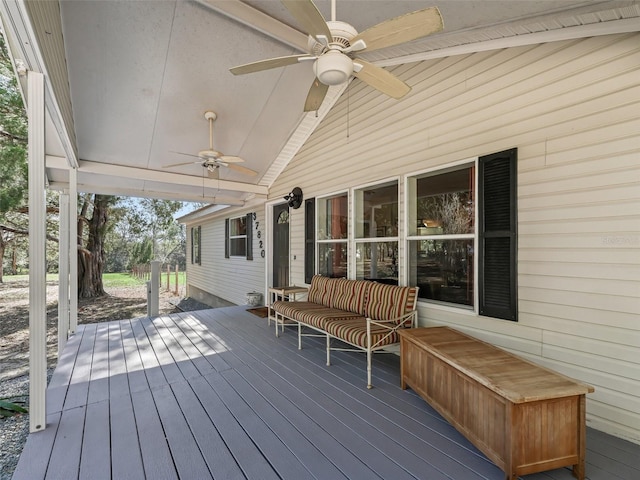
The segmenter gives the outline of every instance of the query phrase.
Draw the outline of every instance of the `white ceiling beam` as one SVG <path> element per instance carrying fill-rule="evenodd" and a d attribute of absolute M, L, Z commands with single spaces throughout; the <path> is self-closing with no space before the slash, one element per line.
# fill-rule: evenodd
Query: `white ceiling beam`
<path fill-rule="evenodd" d="M 270 16 L 239 0 L 195 0 L 200 4 L 238 22 L 264 34 L 299 51 L 306 53 L 307 49 L 308 36 Z"/>
<path fill-rule="evenodd" d="M 195 187 L 200 189 L 206 188 L 264 195 L 268 195 L 268 187 L 261 185 L 214 179 L 206 177 L 179 174 L 111 164 L 87 161 L 79 161 L 78 175 L 82 173 L 115 177 L 132 178 L 145 181 L 167 183 L 175 185 Z M 63 157 L 46 156 L 46 168 L 55 169 L 69 169 L 68 162 Z"/>
<path fill-rule="evenodd" d="M 123 188 L 106 185 L 84 184 L 79 183 L 76 188 L 80 192 L 105 195 L 111 195 L 144 198 L 149 198 L 189 202 L 209 203 L 218 205 L 233 206 L 244 206 L 246 202 L 241 199 L 218 195 L 209 195 L 195 192 L 193 193 L 161 192 L 146 190 L 127 188 Z M 69 188 L 69 184 L 65 182 L 51 182 L 49 186 L 52 190 L 61 191 Z"/>

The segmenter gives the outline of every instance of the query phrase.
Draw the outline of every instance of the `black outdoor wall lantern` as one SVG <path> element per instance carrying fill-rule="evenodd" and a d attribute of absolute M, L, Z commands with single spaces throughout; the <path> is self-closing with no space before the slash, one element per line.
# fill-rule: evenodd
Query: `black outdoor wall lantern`
<path fill-rule="evenodd" d="M 290 193 L 283 197 L 291 208 L 296 209 L 300 207 L 302 203 L 303 199 L 303 192 L 299 187 L 295 187 Z"/>

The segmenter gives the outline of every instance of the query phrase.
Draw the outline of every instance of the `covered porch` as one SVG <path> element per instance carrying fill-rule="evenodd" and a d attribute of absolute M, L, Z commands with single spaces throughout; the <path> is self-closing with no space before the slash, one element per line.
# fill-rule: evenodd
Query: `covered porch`
<path fill-rule="evenodd" d="M 379 355 L 374 358 L 374 390 L 365 389 L 364 356 L 342 352 L 334 354 L 331 367 L 325 367 L 324 343 L 307 338 L 303 350 L 297 350 L 297 339 L 292 330 L 277 338 L 265 320 L 248 313 L 245 307 L 232 307 L 171 315 L 80 326 L 67 343 L 47 391 L 47 429 L 30 435 L 13 478 L 17 480 L 47 478 L 135 478 L 162 479 L 166 478 L 333 479 L 502 479 L 505 475 L 413 391 L 399 389 L 399 358 L 394 355 Z M 640 479 L 640 446 L 588 428 L 586 470 L 588 479 Z M 523 477 L 527 479 L 571 479 L 571 469 L 561 469 Z"/>

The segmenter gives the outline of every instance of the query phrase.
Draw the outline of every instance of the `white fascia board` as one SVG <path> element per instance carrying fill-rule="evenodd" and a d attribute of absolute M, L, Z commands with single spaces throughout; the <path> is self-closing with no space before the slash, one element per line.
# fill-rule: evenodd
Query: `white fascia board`
<path fill-rule="evenodd" d="M 557 29 L 541 32 L 531 33 L 461 45 L 397 57 L 380 61 L 372 62 L 378 66 L 385 67 L 453 56 L 514 47 L 540 44 L 598 36 L 636 32 L 640 31 L 640 17 L 624 19 Z"/>
<path fill-rule="evenodd" d="M 177 222 L 185 224 L 189 224 L 204 220 L 224 210 L 227 210 L 231 205 L 208 205 L 197 210 L 189 213 L 183 216 L 176 218 Z"/>
<path fill-rule="evenodd" d="M 177 218 L 178 223 L 191 224 L 197 222 L 201 222 L 223 216 L 228 216 L 237 211 L 251 209 L 252 207 L 256 209 L 264 208 L 267 199 L 263 196 L 257 195 L 248 199 L 243 206 L 233 205 L 212 205 L 203 207 L 184 216 Z"/>

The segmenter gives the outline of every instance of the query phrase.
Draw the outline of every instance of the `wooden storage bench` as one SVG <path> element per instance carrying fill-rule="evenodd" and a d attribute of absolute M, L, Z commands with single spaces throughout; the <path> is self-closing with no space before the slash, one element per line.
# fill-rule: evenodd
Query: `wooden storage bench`
<path fill-rule="evenodd" d="M 574 476 L 582 480 L 585 474 L 585 395 L 594 391 L 593 387 L 583 384 L 448 327 L 433 327 L 399 330 L 401 349 L 401 383 L 403 390 L 408 386 L 418 393 L 490 459 L 505 472 L 507 479 L 515 480 L 518 476 L 572 465 Z"/>

